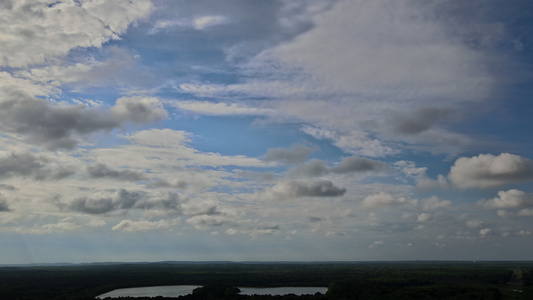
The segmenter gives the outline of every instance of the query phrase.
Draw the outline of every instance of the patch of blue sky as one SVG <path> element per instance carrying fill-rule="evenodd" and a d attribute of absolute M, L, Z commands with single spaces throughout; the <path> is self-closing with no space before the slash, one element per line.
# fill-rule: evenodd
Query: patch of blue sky
<path fill-rule="evenodd" d="M 258 157 L 263 156 L 267 148 L 282 147 L 286 147 L 295 144 L 305 142 L 305 135 L 301 133 L 297 124 L 271 124 L 263 126 L 253 124 L 257 117 L 245 116 L 230 117 L 224 116 L 198 116 L 197 118 L 185 117 L 176 118 L 167 122 L 168 125 L 177 130 L 184 130 L 193 134 L 191 144 L 196 149 L 203 152 L 215 152 L 224 155 L 243 155 L 253 157 Z"/>

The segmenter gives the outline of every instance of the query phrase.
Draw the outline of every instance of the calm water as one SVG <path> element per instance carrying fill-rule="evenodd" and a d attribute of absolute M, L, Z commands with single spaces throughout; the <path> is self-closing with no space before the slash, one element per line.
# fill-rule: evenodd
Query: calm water
<path fill-rule="evenodd" d="M 282 295 L 293 294 L 297 295 L 314 294 L 318 292 L 324 294 L 328 291 L 326 287 L 280 287 L 264 288 L 242 287 L 241 290 L 241 294 L 246 295 L 255 295 L 253 294 L 262 295 Z"/>
<path fill-rule="evenodd" d="M 183 296 L 189 294 L 191 294 L 193 290 L 200 286 L 178 285 L 176 286 L 159 286 L 145 287 L 131 288 L 117 289 L 107 293 L 97 296 L 97 298 L 103 298 L 110 297 L 115 298 L 127 296 L 134 297 L 157 297 L 155 296 L 172 297 Z"/>
<path fill-rule="evenodd" d="M 176 286 L 158 286 L 148 287 L 130 288 L 118 289 L 98 296 L 97 298 L 103 298 L 110 297 L 115 298 L 128 296 L 133 297 L 154 297 L 158 296 L 169 297 L 174 297 L 186 295 L 192 293 L 193 290 L 199 286 L 178 285 Z M 280 295 L 293 294 L 297 295 L 310 294 L 314 294 L 318 292 L 325 294 L 328 288 L 324 287 L 284 287 L 264 288 L 242 287 L 241 290 L 241 294 L 246 295 L 252 295 L 256 294 L 260 295 L 264 295 L 268 294 L 273 295 Z"/>

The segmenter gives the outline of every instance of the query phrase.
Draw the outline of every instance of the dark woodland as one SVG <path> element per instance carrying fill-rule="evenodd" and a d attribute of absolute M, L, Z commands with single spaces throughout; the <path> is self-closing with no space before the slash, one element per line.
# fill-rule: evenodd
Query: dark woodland
<path fill-rule="evenodd" d="M 202 286 L 189 295 L 170 298 L 158 297 L 143 297 L 139 298 L 123 297 L 118 299 L 178 299 L 182 300 L 207 299 L 329 299 L 333 300 L 352 299 L 533 299 L 533 262 L 349 262 L 327 263 L 263 263 L 211 262 L 207 263 L 162 262 L 158 263 L 122 263 L 36 266 L 8 266 L 0 267 L 0 299 L 93 299 L 97 296 L 118 288 L 170 285 L 195 285 Z M 273 296 L 265 295 L 248 296 L 239 294 L 239 287 L 319 286 L 329 287 L 326 294 Z"/>

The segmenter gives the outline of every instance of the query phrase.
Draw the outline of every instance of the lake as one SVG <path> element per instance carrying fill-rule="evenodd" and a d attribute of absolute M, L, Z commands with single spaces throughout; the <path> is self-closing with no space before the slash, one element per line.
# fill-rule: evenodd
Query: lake
<path fill-rule="evenodd" d="M 107 293 L 97 296 L 97 299 L 102 299 L 108 297 L 115 298 L 128 296 L 133 297 L 155 297 L 159 296 L 168 297 L 174 297 L 183 296 L 192 293 L 193 290 L 200 286 L 180 285 L 174 286 L 162 286 L 142 287 L 117 289 Z M 261 295 L 280 295 L 293 294 L 297 295 L 312 294 L 319 292 L 323 294 L 327 293 L 327 287 L 272 287 L 268 288 L 246 287 L 239 287 L 242 295 L 252 295 L 256 294 Z"/>

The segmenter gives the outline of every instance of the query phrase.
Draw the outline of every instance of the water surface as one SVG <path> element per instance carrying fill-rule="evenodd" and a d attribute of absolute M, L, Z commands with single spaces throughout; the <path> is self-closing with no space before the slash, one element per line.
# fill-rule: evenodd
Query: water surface
<path fill-rule="evenodd" d="M 200 286 L 184 285 L 176 285 L 174 286 L 161 286 L 141 287 L 129 288 L 117 289 L 107 293 L 98 296 L 96 297 L 102 299 L 108 297 L 116 298 L 129 296 L 130 297 L 154 297 L 158 296 L 169 297 L 176 297 L 191 294 L 194 289 Z"/>
<path fill-rule="evenodd" d="M 266 288 L 244 287 L 240 287 L 241 293 L 239 294 L 248 295 L 255 295 L 253 294 L 262 295 L 285 295 L 289 294 L 302 295 L 310 294 L 312 295 L 318 292 L 325 294 L 327 291 L 327 287 L 272 287 Z"/>
<path fill-rule="evenodd" d="M 182 285 L 176 285 L 174 286 L 163 286 L 141 287 L 117 289 L 107 293 L 97 296 L 97 298 L 102 299 L 108 297 L 114 298 L 123 297 L 155 297 L 159 296 L 168 297 L 176 297 L 191 294 L 194 289 L 200 286 Z M 267 288 L 247 287 L 239 287 L 242 295 L 282 295 L 293 294 L 297 295 L 314 294 L 318 292 L 324 294 L 328 291 L 326 287 L 271 287 Z"/>

